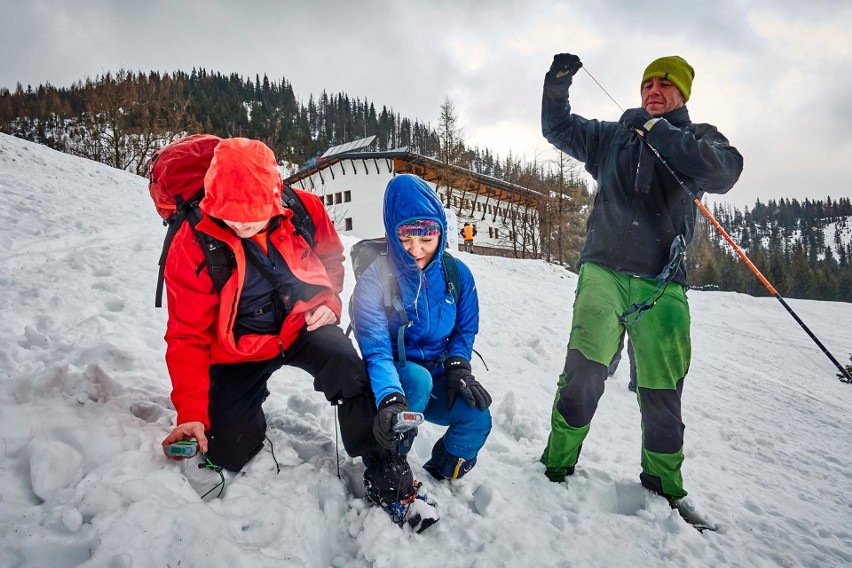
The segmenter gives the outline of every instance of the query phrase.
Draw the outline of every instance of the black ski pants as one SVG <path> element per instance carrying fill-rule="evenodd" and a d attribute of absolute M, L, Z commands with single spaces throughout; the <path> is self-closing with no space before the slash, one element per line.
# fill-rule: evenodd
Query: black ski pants
<path fill-rule="evenodd" d="M 339 326 L 328 325 L 309 332 L 304 327 L 298 338 L 284 353 L 269 360 L 245 363 L 212 365 L 210 371 L 209 408 L 210 429 L 207 434 L 209 444 L 208 459 L 230 471 L 238 471 L 262 448 L 266 430 L 266 420 L 261 406 L 269 394 L 267 383 L 272 373 L 286 364 L 299 368 L 312 375 L 314 390 L 322 392 L 330 403 L 337 406 L 342 440 L 347 453 L 354 457 L 380 451 L 372 430 L 376 410 L 365 364 Z"/>

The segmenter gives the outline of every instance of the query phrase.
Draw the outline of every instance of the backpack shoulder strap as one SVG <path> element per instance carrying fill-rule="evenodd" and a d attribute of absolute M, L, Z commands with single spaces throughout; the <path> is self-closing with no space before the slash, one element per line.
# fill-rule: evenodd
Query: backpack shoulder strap
<path fill-rule="evenodd" d="M 458 260 L 446 251 L 443 256 L 444 273 L 447 281 L 448 290 L 457 304 L 460 296 L 460 278 L 458 266 Z M 487 370 L 487 365 L 480 353 L 471 347 L 472 351 L 478 356 Z M 453 330 L 460 331 L 456 323 Z"/>
<path fill-rule="evenodd" d="M 297 233 L 303 237 L 312 249 L 314 246 L 314 238 L 316 231 L 315 224 L 306 209 L 302 201 L 293 188 L 285 184 L 282 189 L 282 202 L 285 207 L 293 211 L 292 221 Z"/>
<path fill-rule="evenodd" d="M 458 302 L 460 295 L 460 278 L 457 259 L 450 254 L 446 252 L 443 255 L 443 263 L 445 278 L 447 282 L 448 291 L 452 296 L 455 302 Z"/>
<path fill-rule="evenodd" d="M 198 205 L 204 194 L 203 188 L 188 200 L 184 200 L 179 194 L 175 198 L 175 213 L 163 222 L 168 228 L 164 241 L 159 262 L 158 278 L 155 299 L 155 307 L 162 307 L 162 298 L 164 287 L 164 274 L 167 257 L 173 240 L 185 221 L 188 221 L 205 255 L 205 259 L 195 272 L 199 273 L 204 266 L 217 267 L 210 271 L 215 289 L 219 291 L 230 276 L 232 264 L 230 252 L 226 245 L 217 239 L 196 230 L 196 226 L 201 219 L 201 215 L 198 209 Z M 218 270 L 222 274 L 215 274 Z"/>
<path fill-rule="evenodd" d="M 394 311 L 393 298 L 399 295 L 399 290 L 394 271 L 386 253 L 379 253 L 374 261 L 378 264 L 382 285 L 382 290 L 385 310 L 388 316 Z"/>
<path fill-rule="evenodd" d="M 189 222 L 191 228 L 204 254 L 204 261 L 195 269 L 198 275 L 206 266 L 215 290 L 219 293 L 232 274 L 235 263 L 233 253 L 224 242 L 196 229 L 196 225 L 201 221 L 202 217 L 197 204 L 203 196 L 203 189 L 188 201 L 184 201 L 180 196 L 176 196 L 176 211 L 174 215 L 164 222 L 168 227 L 159 262 L 158 279 L 155 300 L 155 307 L 162 307 L 162 298 L 164 286 L 164 273 L 166 261 L 171 244 L 175 236 L 185 221 Z"/>
<path fill-rule="evenodd" d="M 155 307 L 159 308 L 162 307 L 162 300 L 164 285 L 164 273 L 166 261 L 170 247 L 175 235 L 183 224 L 185 217 L 184 211 L 179 211 L 174 215 L 163 222 L 168 228 L 164 241 L 159 261 L 158 277 L 155 296 Z"/>
<path fill-rule="evenodd" d="M 202 215 L 197 207 L 193 207 L 188 210 L 187 218 L 204 255 L 205 259 L 196 269 L 196 276 L 206 267 L 215 290 L 219 293 L 231 276 L 236 262 L 233 253 L 226 243 L 196 229 L 196 225 L 201 221 Z"/>
<path fill-rule="evenodd" d="M 398 282 L 392 266 L 389 260 L 387 252 L 383 252 L 378 255 L 376 259 L 382 281 L 382 287 L 385 311 L 388 316 L 395 311 L 399 315 L 401 322 L 397 330 L 397 342 L 398 358 L 399 362 L 402 367 L 406 367 L 406 356 L 404 340 L 404 332 L 411 324 L 403 305 Z"/>

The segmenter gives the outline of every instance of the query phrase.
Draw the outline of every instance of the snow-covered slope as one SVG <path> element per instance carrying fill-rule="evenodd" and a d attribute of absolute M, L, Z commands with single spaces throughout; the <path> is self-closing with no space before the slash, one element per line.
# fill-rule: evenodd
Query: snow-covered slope
<path fill-rule="evenodd" d="M 413 469 L 439 503 L 443 520 L 422 536 L 393 526 L 385 514 L 359 499 L 361 465 L 336 451 L 334 414 L 303 372 L 287 368 L 273 375 L 265 408 L 280 474 L 268 449 L 257 456 L 240 475 L 228 481 L 223 498 L 203 501 L 186 480 L 204 473 L 163 459 L 159 445 L 174 420 L 163 354 L 166 311 L 153 308 L 157 263 L 164 230 L 139 177 L 0 134 L 0 434 L 0 567 L 365 566 L 409 567 L 484 566 L 584 567 L 589 566 L 848 566 L 852 561 L 852 435 L 852 388 L 835 380 L 835 369 L 775 300 L 730 293 L 692 292 L 694 358 L 684 395 L 687 488 L 705 512 L 723 524 L 721 532 L 699 534 L 639 485 L 640 430 L 636 399 L 627 389 L 627 364 L 610 380 L 575 475 L 567 484 L 550 484 L 537 460 L 548 434 L 550 408 L 567 341 L 575 275 L 546 263 L 457 255 L 472 267 L 480 290 L 482 320 L 477 345 L 490 370 L 474 359 L 474 372 L 493 395 L 494 429 L 473 472 L 457 483 L 434 483 L 420 467 L 441 429 L 424 425 L 412 451 Z M 847 362 L 852 346 L 852 304 L 788 301 L 837 357 Z"/>

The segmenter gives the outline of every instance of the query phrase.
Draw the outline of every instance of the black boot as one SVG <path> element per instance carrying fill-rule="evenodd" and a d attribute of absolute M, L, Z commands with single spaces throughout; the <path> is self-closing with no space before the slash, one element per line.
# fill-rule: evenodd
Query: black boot
<path fill-rule="evenodd" d="M 452 455 L 447 451 L 442 437 L 437 441 L 433 447 L 431 459 L 426 462 L 422 467 L 437 480 L 450 479 L 458 479 L 462 477 L 473 468 L 477 460 L 476 456 L 468 460 Z"/>

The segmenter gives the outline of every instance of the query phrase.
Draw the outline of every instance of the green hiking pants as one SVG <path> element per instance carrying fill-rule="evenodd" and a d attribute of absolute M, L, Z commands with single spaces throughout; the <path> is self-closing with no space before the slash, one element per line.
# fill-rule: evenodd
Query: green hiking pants
<path fill-rule="evenodd" d="M 564 370 L 559 378 L 551 418 L 551 432 L 541 460 L 546 465 L 546 474 L 551 480 L 560 481 L 572 473 L 604 387 L 608 366 L 616 352 L 624 327 L 618 319 L 631 304 L 647 300 L 657 288 L 657 280 L 636 277 L 608 270 L 586 262 L 581 268 L 574 303 L 572 325 Z M 684 428 L 681 417 L 681 400 L 683 381 L 688 369 L 691 354 L 689 309 L 683 286 L 671 282 L 663 291 L 654 307 L 626 329 L 633 346 L 637 372 L 637 397 L 640 407 L 642 426 L 642 485 L 673 500 L 685 496 L 681 472 Z"/>

